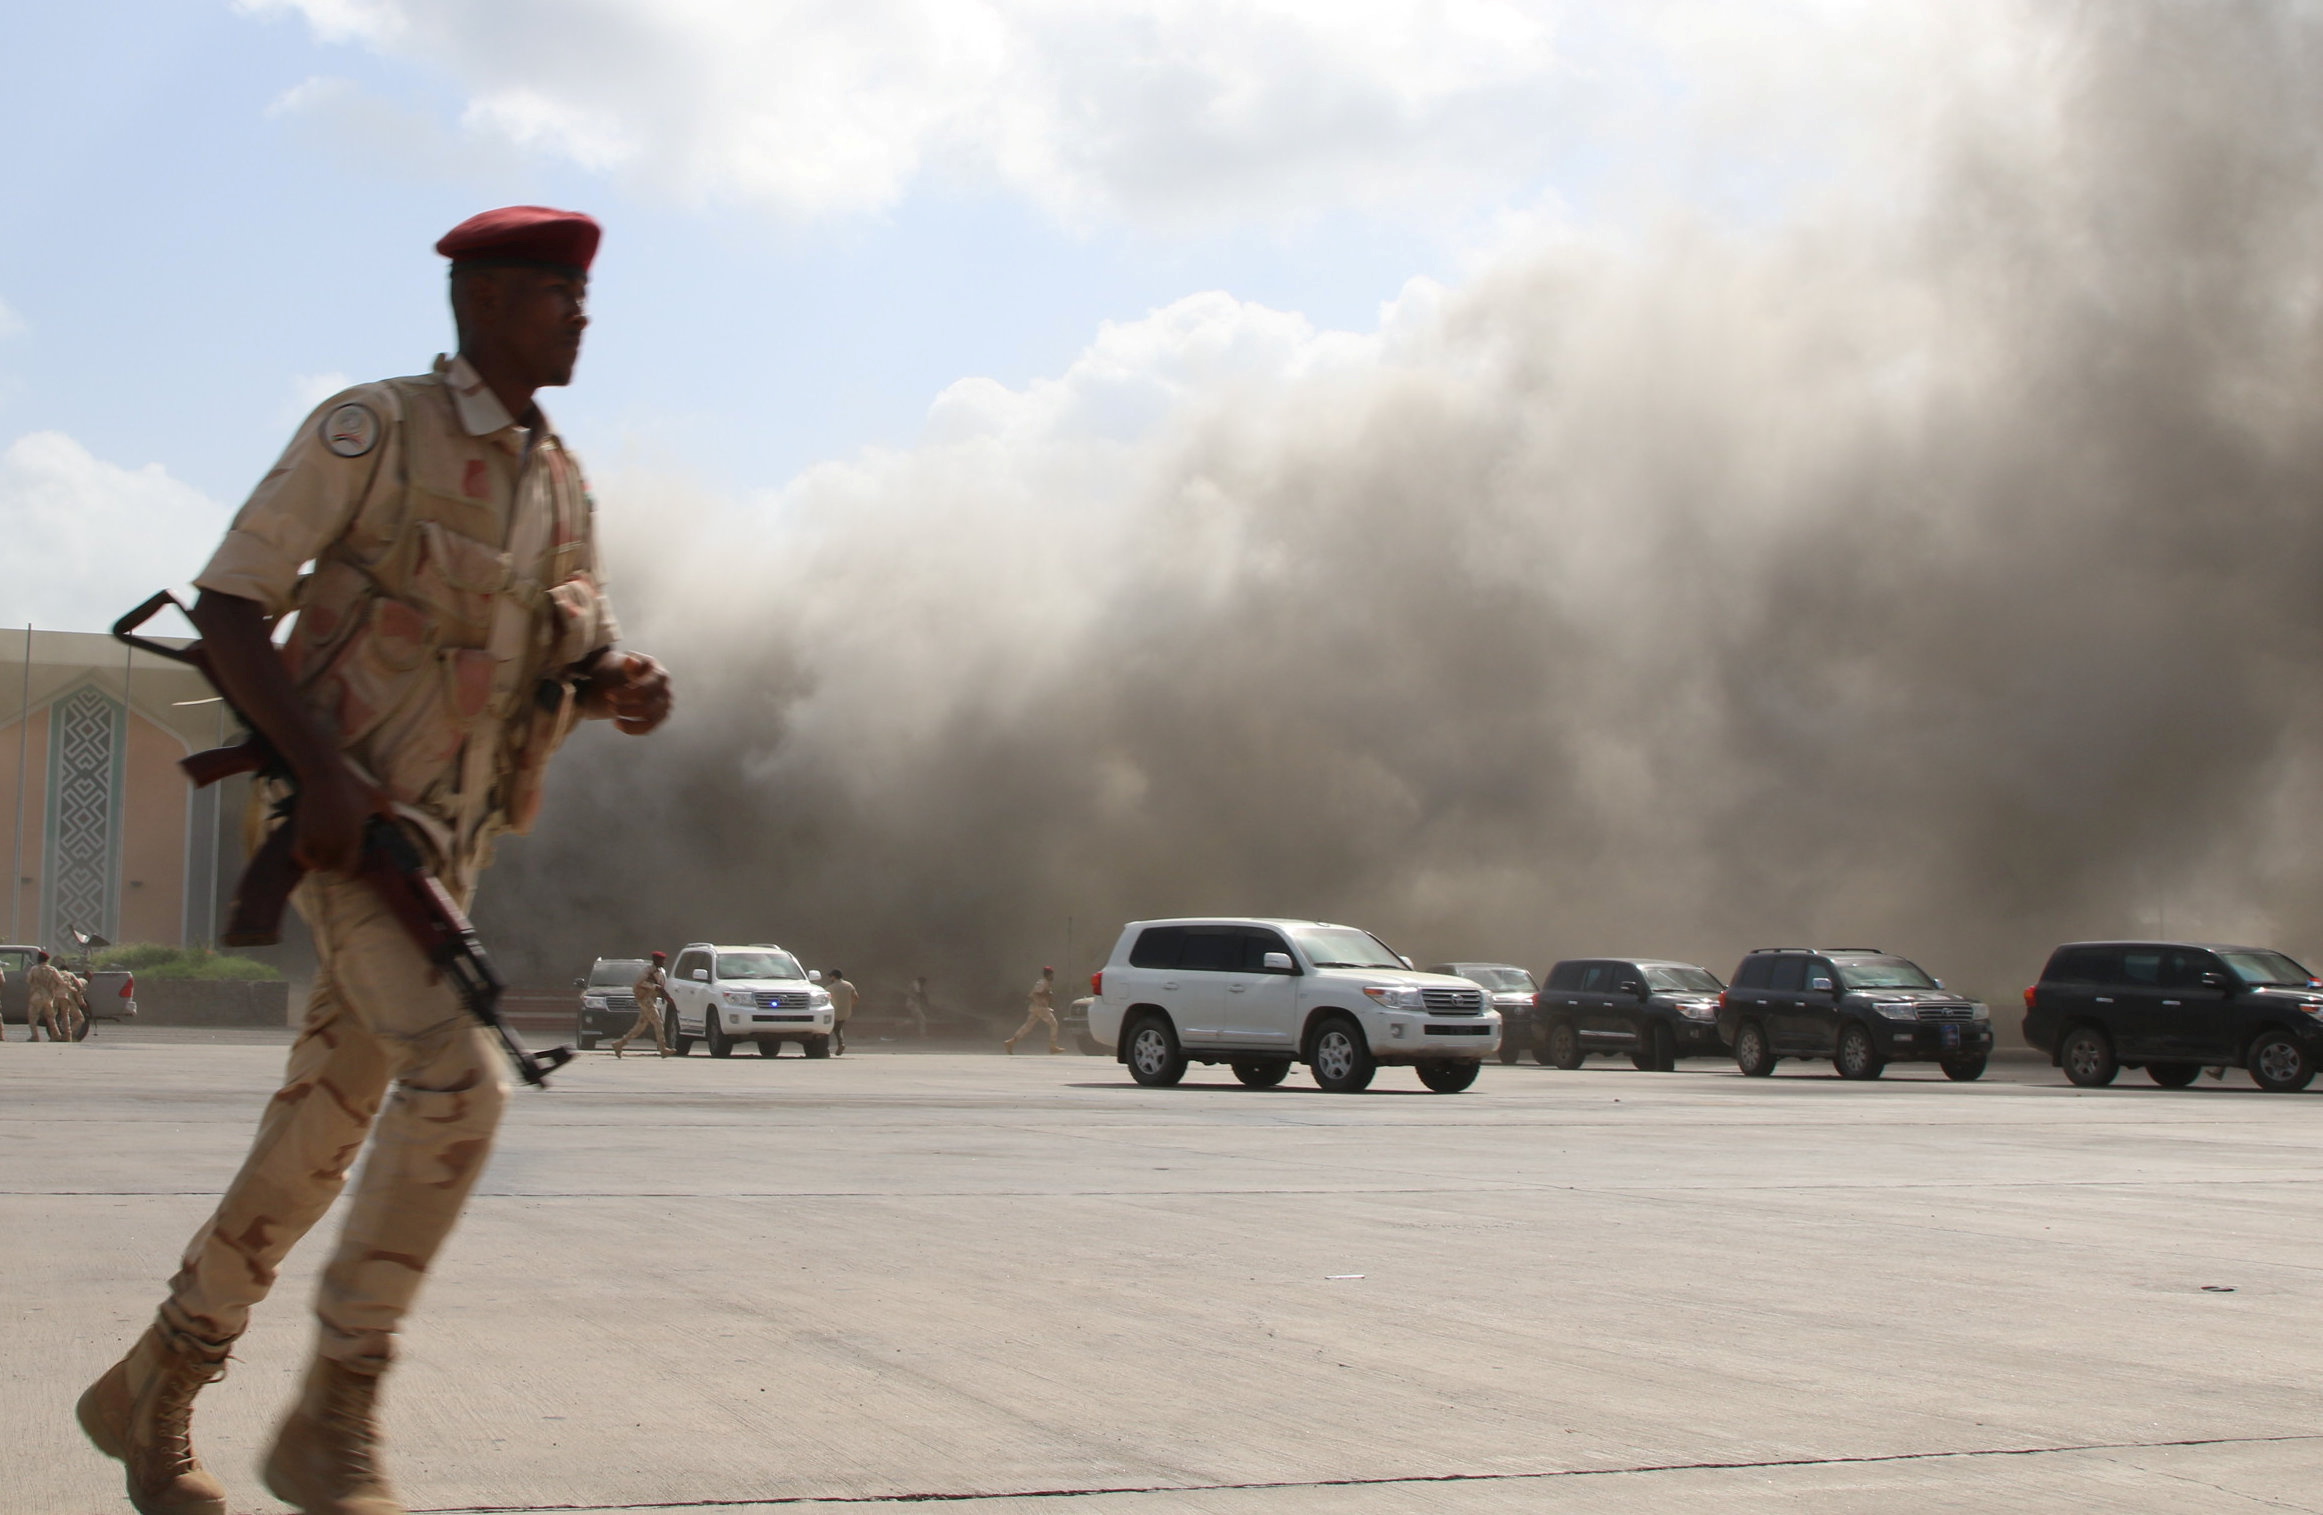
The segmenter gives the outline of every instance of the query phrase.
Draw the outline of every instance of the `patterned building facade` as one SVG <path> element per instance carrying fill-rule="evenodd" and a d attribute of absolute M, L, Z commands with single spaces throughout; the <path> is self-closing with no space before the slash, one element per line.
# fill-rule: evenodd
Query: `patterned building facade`
<path fill-rule="evenodd" d="M 217 744 L 231 733 L 222 705 L 198 673 L 165 660 L 135 653 L 101 634 L 0 630 L 0 831 L 9 847 L 13 876 L 4 901 L 7 941 L 63 948 L 74 928 L 122 941 L 201 945 L 214 941 L 222 870 L 239 863 L 240 782 L 197 794 L 175 764 L 185 755 Z"/>

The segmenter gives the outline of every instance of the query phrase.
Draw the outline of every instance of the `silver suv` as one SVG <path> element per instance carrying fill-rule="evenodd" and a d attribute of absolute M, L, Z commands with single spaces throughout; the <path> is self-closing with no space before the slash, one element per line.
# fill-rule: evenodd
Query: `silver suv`
<path fill-rule="evenodd" d="M 1094 981 L 1088 1033 L 1112 1049 L 1140 1085 L 1165 1086 L 1180 1082 L 1189 1062 L 1227 1063 L 1245 1086 L 1264 1089 L 1282 1083 L 1294 1061 L 1308 1063 L 1319 1086 L 1334 1093 L 1367 1088 L 1379 1066 L 1413 1066 L 1428 1089 L 1456 1093 L 1475 1082 L 1482 1060 L 1498 1052 L 1503 1022 L 1479 985 L 1464 978 L 1420 971 L 1375 936 L 1354 926 L 1276 918 L 1201 918 L 1130 923 Z"/>

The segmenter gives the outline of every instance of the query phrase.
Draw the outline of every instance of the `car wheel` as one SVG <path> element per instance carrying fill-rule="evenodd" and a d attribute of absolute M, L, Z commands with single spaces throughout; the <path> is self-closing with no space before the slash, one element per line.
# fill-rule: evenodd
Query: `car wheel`
<path fill-rule="evenodd" d="M 705 1012 L 704 1031 L 709 1053 L 715 1058 L 728 1058 L 734 1049 L 734 1042 L 724 1030 L 719 1016 L 714 1012 Z"/>
<path fill-rule="evenodd" d="M 1503 1065 L 1513 1065 L 1519 1062 L 1523 1049 L 1514 1029 L 1504 1027 L 1503 1041 L 1497 1053 L 1498 1059 Z"/>
<path fill-rule="evenodd" d="M 2098 1026 L 2082 1025 L 2069 1032 L 2059 1049 L 2059 1064 L 2071 1082 L 2080 1087 L 2100 1087 L 2110 1084 L 2118 1073 L 2118 1065 L 2107 1034 Z"/>
<path fill-rule="evenodd" d="M 1130 1035 L 1127 1060 L 1134 1081 L 1147 1087 L 1167 1087 L 1179 1084 L 1185 1073 L 1188 1062 L 1166 1017 L 1155 1015 L 1138 1021 Z"/>
<path fill-rule="evenodd" d="M 1377 1065 L 1362 1031 L 1352 1020 L 1335 1018 L 1324 1022 L 1315 1035 L 1309 1059 L 1318 1086 L 1330 1093 L 1356 1093 L 1367 1088 L 1375 1073 Z"/>
<path fill-rule="evenodd" d="M 1645 1022 L 1641 1031 L 1641 1044 L 1646 1060 L 1641 1066 L 1642 1071 L 1674 1072 L 1677 1058 L 1676 1040 L 1669 1026 L 1657 1019 Z"/>
<path fill-rule="evenodd" d="M 779 1058 L 782 1043 L 780 1039 L 768 1037 L 752 1038 L 760 1058 Z"/>
<path fill-rule="evenodd" d="M 1418 1064 L 1417 1071 L 1422 1083 L 1431 1091 L 1442 1094 L 1458 1093 L 1471 1087 L 1478 1079 L 1481 1061 L 1467 1060 L 1455 1062 L 1432 1062 Z"/>
<path fill-rule="evenodd" d="M 1941 1064 L 1945 1076 L 1952 1081 L 1977 1081 L 1987 1069 L 1988 1057 L 1981 1056 L 1944 1060 Z"/>
<path fill-rule="evenodd" d="M 803 1056 L 810 1059 L 828 1059 L 832 1052 L 831 1039 L 827 1036 L 818 1036 L 805 1039 L 801 1044 Z"/>
<path fill-rule="evenodd" d="M 1854 1080 L 1874 1080 L 1880 1077 L 1883 1065 L 1869 1031 L 1859 1023 L 1850 1023 L 1841 1029 L 1834 1057 L 1837 1070 L 1843 1078 Z"/>
<path fill-rule="evenodd" d="M 598 1043 L 599 1039 L 598 1035 L 590 1033 L 580 1033 L 576 1039 L 579 1050 L 585 1051 L 594 1049 Z"/>
<path fill-rule="evenodd" d="M 2186 1088 L 2195 1081 L 2201 1070 L 2198 1063 L 2157 1062 L 2148 1064 L 2145 1071 L 2154 1084 L 2166 1088 Z"/>
<path fill-rule="evenodd" d="M 2282 1030 L 2270 1030 L 2261 1034 L 2252 1044 L 2245 1064 L 2259 1087 L 2270 1092 L 2288 1093 L 2303 1090 L 2314 1079 L 2316 1069 L 2312 1060 L 2297 1038 Z"/>
<path fill-rule="evenodd" d="M 1575 1027 L 1570 1020 L 1560 1020 L 1549 1026 L 1544 1043 L 1542 1060 L 1552 1066 L 1569 1071 L 1580 1067 L 1585 1056 Z"/>
<path fill-rule="evenodd" d="M 672 1055 L 681 1057 L 689 1054 L 694 1042 L 694 1038 L 683 1033 L 675 1010 L 666 1012 L 665 1031 Z"/>
<path fill-rule="evenodd" d="M 1741 1074 L 1750 1077 L 1767 1077 L 1773 1073 L 1777 1061 L 1763 1028 L 1754 1020 L 1740 1025 L 1734 1039 L 1734 1057 Z"/>
<path fill-rule="evenodd" d="M 1230 1065 L 1238 1080 L 1247 1087 L 1258 1089 L 1274 1088 L 1285 1081 L 1291 1065 L 1289 1061 L 1281 1059 L 1236 1060 Z"/>

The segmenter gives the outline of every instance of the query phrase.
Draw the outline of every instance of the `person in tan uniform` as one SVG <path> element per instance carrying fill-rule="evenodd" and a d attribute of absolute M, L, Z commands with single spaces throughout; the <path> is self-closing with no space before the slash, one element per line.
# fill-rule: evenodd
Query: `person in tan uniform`
<path fill-rule="evenodd" d="M 51 1042 L 67 1040 L 63 1025 L 69 1021 L 71 992 L 65 973 L 53 964 L 48 953 L 42 950 L 28 974 L 28 1040 L 39 1040 L 43 1028 Z"/>
<path fill-rule="evenodd" d="M 87 991 L 90 980 L 86 977 L 67 971 L 63 975 L 67 992 L 62 1005 L 65 1034 L 68 1040 L 77 1041 L 84 1038 L 90 1019 Z"/>
<path fill-rule="evenodd" d="M 670 1055 L 670 1046 L 665 1024 L 665 1014 L 669 1003 L 664 966 L 666 955 L 663 951 L 653 951 L 649 965 L 633 986 L 633 995 L 639 1011 L 638 1019 L 612 1045 L 613 1055 L 620 1058 L 626 1045 L 643 1030 L 651 1029 L 661 1057 Z"/>
<path fill-rule="evenodd" d="M 193 1452 L 190 1412 L 295 1243 L 330 1207 L 369 1140 L 360 1184 L 318 1288 L 316 1354 L 262 1468 L 268 1489 L 308 1515 L 402 1515 L 378 1456 L 377 1399 L 399 1324 L 485 1162 L 507 1092 L 498 1048 L 368 885 L 352 874 L 368 819 L 385 815 L 403 827 L 456 899 L 467 905 L 497 835 L 530 827 L 547 758 L 578 718 L 609 718 L 630 735 L 653 731 L 671 708 L 667 677 L 652 659 L 617 649 L 618 630 L 601 585 L 589 495 L 578 466 L 533 400 L 536 389 L 568 383 L 579 351 L 597 223 L 569 212 L 517 206 L 473 218 L 443 238 L 459 350 L 422 375 L 356 386 L 322 403 L 242 509 L 197 583 L 193 615 L 220 688 L 277 749 L 298 781 L 295 854 L 308 871 L 294 897 L 313 934 L 319 964 L 304 1022 L 246 1161 L 185 1251 L 152 1327 L 80 1399 L 77 1418 L 98 1449 L 124 1462 L 130 1502 L 144 1515 L 226 1515 L 226 1493 Z M 286 645 L 270 641 L 277 618 L 298 611 Z"/>
<path fill-rule="evenodd" d="M 858 988 L 845 978 L 843 970 L 834 968 L 825 976 L 824 985 L 830 996 L 833 1019 L 833 1052 L 842 1056 L 846 1050 L 845 1027 L 860 998 Z"/>
<path fill-rule="evenodd" d="M 1059 1055 L 1065 1051 L 1059 1039 L 1059 1027 L 1054 1011 L 1053 1000 L 1055 968 L 1044 965 L 1040 977 L 1030 989 L 1027 1018 L 1015 1033 L 1004 1041 L 1004 1045 L 1011 1056 L 1017 1042 L 1032 1033 L 1036 1026 L 1046 1026 L 1050 1053 Z"/>

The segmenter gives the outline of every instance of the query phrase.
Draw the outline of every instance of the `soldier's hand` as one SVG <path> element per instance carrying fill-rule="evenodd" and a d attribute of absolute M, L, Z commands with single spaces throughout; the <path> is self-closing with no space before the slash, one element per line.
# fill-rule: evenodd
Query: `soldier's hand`
<path fill-rule="evenodd" d="M 353 871 L 358 860 L 365 823 L 374 814 L 386 814 L 388 809 L 384 796 L 371 789 L 343 767 L 313 777 L 302 777 L 294 821 L 296 832 L 292 850 L 294 858 L 308 870 L 345 873 Z"/>
<path fill-rule="evenodd" d="M 594 718 L 611 718 L 623 733 L 637 735 L 651 732 L 668 719 L 673 699 L 669 676 L 661 664 L 650 656 L 633 652 L 610 652 L 590 671 L 587 693 L 582 702 L 582 714 Z"/>

